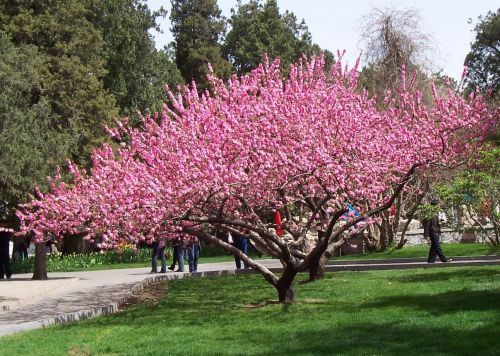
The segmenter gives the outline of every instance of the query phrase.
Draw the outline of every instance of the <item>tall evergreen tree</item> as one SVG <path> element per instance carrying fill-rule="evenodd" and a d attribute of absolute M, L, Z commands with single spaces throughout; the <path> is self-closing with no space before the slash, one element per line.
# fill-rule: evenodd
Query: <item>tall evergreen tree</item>
<path fill-rule="evenodd" d="M 176 63 L 185 81 L 195 80 L 201 89 L 206 88 L 208 84 L 206 79 L 206 75 L 208 71 L 207 63 L 211 63 L 214 70 L 217 75 L 224 77 L 230 74 L 232 69 L 230 64 L 222 57 L 220 44 L 225 33 L 225 19 L 221 16 L 221 11 L 217 4 L 216 0 L 172 0 L 172 9 L 170 17 L 172 24 L 171 30 L 174 37 L 174 45 L 176 56 Z"/>
<path fill-rule="evenodd" d="M 47 185 L 46 177 L 53 174 L 55 165 L 63 164 L 75 142 L 72 136 L 55 126 L 51 119 L 52 110 L 50 105 L 50 101 L 43 89 L 43 84 L 47 69 L 48 57 L 39 52 L 35 46 L 29 45 L 15 46 L 4 32 L 0 31 L 0 103 L 0 219 L 13 218 L 13 210 L 19 202 L 23 202 L 28 197 L 27 192 L 32 192 L 36 185 L 43 187 Z"/>
<path fill-rule="evenodd" d="M 480 16 L 479 21 L 475 28 L 476 36 L 475 40 L 471 45 L 471 50 L 465 59 L 464 65 L 468 66 L 467 84 L 471 90 L 479 89 L 480 90 L 491 90 L 497 99 L 499 95 L 500 85 L 500 8 L 495 12 L 489 11 L 485 17 Z"/>
<path fill-rule="evenodd" d="M 0 27 L 10 35 L 17 46 L 27 44 L 37 46 L 40 52 L 46 56 L 45 69 L 42 73 L 41 89 L 46 97 L 52 126 L 63 130 L 76 140 L 71 149 L 71 158 L 84 163 L 92 147 L 103 139 L 105 133 L 101 128 L 117 114 L 114 97 L 104 87 L 103 80 L 107 73 L 103 56 L 104 42 L 101 34 L 90 21 L 91 13 L 82 1 L 74 0 L 29 1 L 4 0 Z"/>
<path fill-rule="evenodd" d="M 247 72 L 258 65 L 262 61 L 262 56 L 265 52 L 272 58 L 279 57 L 285 70 L 303 54 L 320 53 L 322 48 L 313 44 L 311 35 L 304 21 L 298 22 L 296 17 L 292 12 L 286 11 L 281 15 L 276 0 L 268 0 L 264 3 L 260 0 L 252 0 L 247 3 L 238 2 L 236 9 L 232 9 L 232 15 L 229 21 L 231 28 L 227 35 L 224 47 L 224 54 L 240 74 Z M 326 50 L 327 59 L 333 62 L 333 55 Z"/>
<path fill-rule="evenodd" d="M 103 55 L 106 61 L 105 66 L 108 72 L 104 78 L 104 86 L 115 96 L 121 115 L 129 115 L 137 111 L 143 112 L 151 110 L 160 110 L 163 93 L 163 84 L 175 85 L 182 82 L 182 78 L 178 72 L 175 65 L 169 58 L 166 51 L 158 51 L 154 45 L 154 40 L 149 31 L 153 29 L 159 30 L 158 18 L 166 16 L 166 11 L 162 8 L 157 11 L 151 11 L 144 1 L 134 0 L 90 0 L 92 15 L 91 21 L 102 34 L 104 42 Z"/>

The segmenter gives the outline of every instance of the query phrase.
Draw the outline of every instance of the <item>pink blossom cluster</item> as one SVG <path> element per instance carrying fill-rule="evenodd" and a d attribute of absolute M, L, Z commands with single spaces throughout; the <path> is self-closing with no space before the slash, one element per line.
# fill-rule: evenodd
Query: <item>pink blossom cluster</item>
<path fill-rule="evenodd" d="M 90 241 L 96 241 L 105 249 L 124 242 L 150 241 L 157 238 L 181 239 L 188 230 L 206 225 L 197 225 L 196 219 L 214 215 L 255 224 L 259 219 L 255 212 L 328 196 L 324 201 L 325 211 L 343 210 L 347 202 L 355 206 L 378 207 L 388 199 L 388 192 L 416 164 L 424 170 L 436 165 L 452 165 L 471 156 L 498 118 L 498 111 L 489 110 L 479 95 L 465 99 L 451 91 L 441 97 L 434 89 L 434 106 L 428 107 L 421 103 L 421 93 L 413 92 L 404 85 L 388 99 L 387 108 L 379 109 L 374 100 L 358 87 L 358 72 L 356 67 L 349 69 L 338 62 L 327 72 L 323 57 L 313 57 L 291 66 L 288 78 L 283 79 L 278 60 L 263 63 L 246 76 L 233 76 L 226 82 L 211 75 L 212 90 L 199 95 L 195 83 L 176 94 L 168 90 L 169 100 L 162 113 L 144 117 L 141 128 L 130 127 L 125 119 L 107 130 L 118 144 L 105 144 L 92 154 L 93 167 L 88 173 L 69 163 L 73 181 L 69 184 L 62 182 L 58 174 L 53 178 L 50 193 L 40 194 L 18 211 L 22 233 L 33 232 L 39 242 L 51 235 L 61 239 L 67 235 L 83 234 Z M 250 208 L 242 212 L 242 205 Z"/>

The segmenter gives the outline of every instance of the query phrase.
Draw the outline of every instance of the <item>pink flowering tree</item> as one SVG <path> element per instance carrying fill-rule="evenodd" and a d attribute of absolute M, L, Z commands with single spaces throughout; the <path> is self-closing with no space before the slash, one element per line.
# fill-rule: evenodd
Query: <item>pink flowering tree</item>
<path fill-rule="evenodd" d="M 170 102 L 161 114 L 144 117 L 141 128 L 131 128 L 124 120 L 108 130 L 119 145 L 114 149 L 107 144 L 93 153 L 93 170 L 85 172 L 70 164 L 74 178 L 71 184 L 64 184 L 56 175 L 50 193 L 38 197 L 18 210 L 22 231 L 32 231 L 39 241 L 51 235 L 61 238 L 69 234 L 84 233 L 87 239 L 106 249 L 123 242 L 152 241 L 161 237 L 172 239 L 196 237 L 221 247 L 239 257 L 275 287 L 281 302 L 294 300 L 293 281 L 298 272 L 309 272 L 314 279 L 331 255 L 383 211 L 389 208 L 415 173 L 459 164 L 473 155 L 499 114 L 488 110 L 479 95 L 466 100 L 451 92 L 441 97 L 434 90 L 434 106 L 428 107 L 421 104 L 421 93 L 409 91 L 404 80 L 400 90 L 387 98 L 387 108 L 378 109 L 374 101 L 357 88 L 357 70 L 344 68 L 339 60 L 327 73 L 321 56 L 292 65 L 288 79 L 283 79 L 279 69 L 279 60 L 264 63 L 247 75 L 231 78 L 227 83 L 211 75 L 212 91 L 199 95 L 194 83 L 176 95 L 168 90 Z M 216 230 L 245 235 L 263 252 L 280 260 L 284 272 L 278 275 L 227 242 Z M 276 209 L 283 213 L 282 225 L 278 227 L 271 217 Z M 359 215 L 348 211 L 348 205 L 363 209 Z M 286 235 L 277 233 L 282 228 Z"/>

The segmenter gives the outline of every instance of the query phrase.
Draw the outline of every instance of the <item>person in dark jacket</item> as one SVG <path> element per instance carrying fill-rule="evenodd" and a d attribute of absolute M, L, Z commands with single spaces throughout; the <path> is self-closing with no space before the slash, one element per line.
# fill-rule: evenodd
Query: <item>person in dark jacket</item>
<path fill-rule="evenodd" d="M 0 224 L 0 279 L 4 279 L 5 275 L 9 280 L 13 272 L 10 264 L 9 247 L 9 243 L 11 240 L 13 234 L 12 230 L 8 229 L 4 224 Z"/>
<path fill-rule="evenodd" d="M 430 239 L 431 244 L 428 257 L 428 263 L 434 263 L 436 259 L 436 256 L 438 256 L 442 262 L 446 262 L 450 261 L 445 255 L 442 250 L 440 244 L 440 237 L 441 231 L 439 221 L 437 215 L 435 215 L 429 218 L 425 218 L 423 221 L 424 233 L 424 237 Z M 431 205 L 438 206 L 438 200 L 432 200 Z"/>
<path fill-rule="evenodd" d="M 232 245 L 241 250 L 244 254 L 248 254 L 248 238 L 245 236 L 241 234 L 234 234 L 233 238 L 232 236 L 233 241 Z M 235 255 L 235 261 L 236 267 L 237 269 L 241 269 L 241 261 L 240 257 Z M 245 269 L 249 269 L 250 268 L 245 262 L 243 263 Z"/>

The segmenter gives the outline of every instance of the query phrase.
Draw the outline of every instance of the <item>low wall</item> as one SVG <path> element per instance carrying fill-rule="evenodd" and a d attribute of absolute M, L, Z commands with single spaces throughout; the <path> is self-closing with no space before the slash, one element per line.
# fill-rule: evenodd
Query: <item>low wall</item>
<path fill-rule="evenodd" d="M 440 243 L 467 243 L 484 242 L 484 238 L 473 232 L 469 233 L 459 232 L 452 229 L 443 228 L 440 238 Z M 407 231 L 405 235 L 405 239 L 407 239 L 407 245 L 424 245 L 429 244 L 429 240 L 423 237 L 423 229 Z M 397 240 L 399 242 L 399 235 Z"/>

